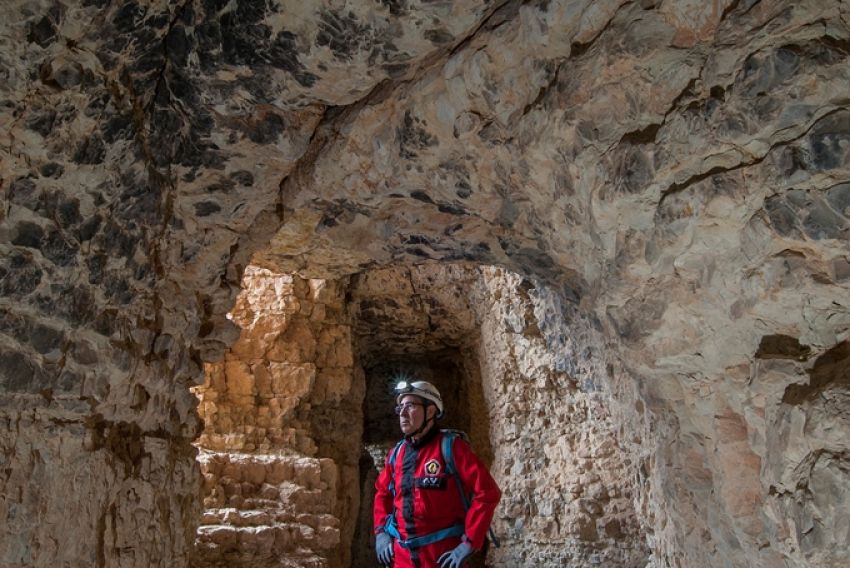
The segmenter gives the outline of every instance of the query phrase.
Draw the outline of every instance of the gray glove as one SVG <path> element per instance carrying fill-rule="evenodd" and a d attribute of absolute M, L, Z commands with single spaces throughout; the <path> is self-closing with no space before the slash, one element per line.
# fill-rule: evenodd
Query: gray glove
<path fill-rule="evenodd" d="M 376 536 L 376 545 L 375 545 L 378 561 L 384 566 L 392 566 L 393 562 L 394 548 L 393 538 L 385 532 L 379 532 Z"/>
<path fill-rule="evenodd" d="M 470 556 L 473 552 L 472 546 L 465 542 L 461 542 L 458 546 L 440 556 L 438 563 L 441 568 L 460 568 L 468 556 Z"/>

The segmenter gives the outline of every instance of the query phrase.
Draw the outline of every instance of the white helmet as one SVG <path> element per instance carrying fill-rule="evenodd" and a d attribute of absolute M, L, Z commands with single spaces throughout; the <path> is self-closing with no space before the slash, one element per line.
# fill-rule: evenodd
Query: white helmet
<path fill-rule="evenodd" d="M 437 388 L 431 383 L 424 381 L 419 381 L 409 382 L 402 379 L 394 389 L 397 394 L 396 403 L 399 404 L 402 398 L 407 395 L 415 395 L 432 402 L 436 405 L 438 411 L 437 418 L 442 417 L 444 410 L 443 402 L 440 394 Z"/>

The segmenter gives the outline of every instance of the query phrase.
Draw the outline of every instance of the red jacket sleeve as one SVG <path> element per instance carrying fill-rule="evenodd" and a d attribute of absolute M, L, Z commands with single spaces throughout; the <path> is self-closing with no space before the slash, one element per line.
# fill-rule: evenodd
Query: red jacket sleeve
<path fill-rule="evenodd" d="M 456 468 L 467 495 L 471 495 L 471 503 L 465 517 L 465 533 L 474 549 L 479 550 L 483 547 L 487 532 L 501 497 L 501 491 L 487 468 L 474 453 L 469 444 L 460 438 L 456 438 L 453 444 L 453 456 Z"/>
<path fill-rule="evenodd" d="M 389 485 L 393 474 L 393 468 L 388 464 L 389 458 L 393 451 L 392 448 L 385 459 L 384 467 L 379 473 L 376 480 L 375 485 L 376 490 L 373 509 L 374 533 L 381 532 L 385 524 L 387 517 L 393 513 L 393 496 L 389 489 Z"/>

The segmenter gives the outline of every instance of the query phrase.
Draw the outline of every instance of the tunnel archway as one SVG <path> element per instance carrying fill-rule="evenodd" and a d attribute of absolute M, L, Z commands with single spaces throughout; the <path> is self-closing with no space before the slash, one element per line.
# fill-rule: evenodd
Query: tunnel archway
<path fill-rule="evenodd" d="M 645 560 L 644 537 L 632 505 L 634 464 L 621 455 L 606 396 L 590 374 L 580 381 L 559 367 L 575 356 L 547 344 L 540 326 L 549 300 L 524 278 L 496 267 L 430 264 L 381 268 L 336 281 L 310 280 L 251 267 L 232 317 L 244 330 L 220 366 L 210 367 L 205 385 L 198 390 L 206 428 L 200 439 L 207 508 L 199 533 L 196 566 L 263 565 L 280 556 L 300 566 L 373 566 L 371 505 L 375 475 L 388 451 L 399 438 L 396 417 L 392 414 L 394 377 L 400 371 L 434 382 L 445 396 L 447 417 L 441 425 L 463 430 L 506 493 L 493 523 L 505 546 L 477 556 L 474 566 L 511 566 L 542 558 L 555 563 L 570 558 L 599 559 L 634 566 Z"/>
<path fill-rule="evenodd" d="M 352 546 L 352 565 L 367 566 L 374 564 L 371 508 L 374 495 L 374 482 L 388 452 L 400 438 L 397 418 L 390 410 L 394 404 L 393 388 L 401 375 L 431 382 L 440 390 L 445 404 L 445 417 L 437 426 L 465 431 L 474 442 L 476 450 L 488 466 L 492 464 L 493 456 L 490 439 L 489 410 L 484 399 L 477 352 L 480 344 L 479 318 L 470 291 L 481 269 L 472 264 L 442 267 L 430 266 L 393 267 L 368 272 L 353 278 L 349 295 L 355 319 L 355 346 L 366 380 L 366 394 L 363 407 L 364 424 L 363 455 L 361 462 L 361 509 Z M 483 565 L 482 557 L 473 566 Z"/>

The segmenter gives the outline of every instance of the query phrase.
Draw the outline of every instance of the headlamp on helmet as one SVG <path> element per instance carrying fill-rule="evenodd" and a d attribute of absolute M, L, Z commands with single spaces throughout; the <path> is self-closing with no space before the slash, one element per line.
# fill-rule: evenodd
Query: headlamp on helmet
<path fill-rule="evenodd" d="M 437 388 L 432 384 L 426 381 L 417 381 L 409 382 L 406 380 L 402 380 L 395 387 L 397 405 L 405 395 L 414 395 L 432 403 L 436 406 L 438 411 L 437 418 L 441 418 L 444 411 L 443 401 Z"/>

